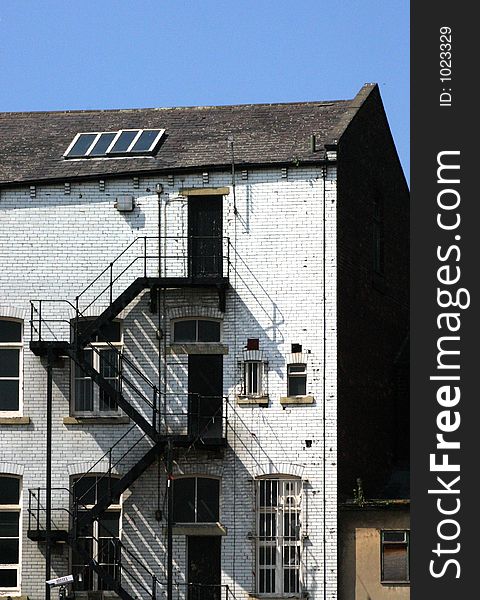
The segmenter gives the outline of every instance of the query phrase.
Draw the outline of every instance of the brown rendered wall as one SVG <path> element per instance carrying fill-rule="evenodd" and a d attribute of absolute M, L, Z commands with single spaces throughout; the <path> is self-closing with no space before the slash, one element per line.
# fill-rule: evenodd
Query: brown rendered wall
<path fill-rule="evenodd" d="M 381 582 L 381 530 L 410 530 L 409 506 L 403 508 L 380 508 L 376 510 L 367 510 L 359 508 L 355 510 L 339 510 L 339 561 L 338 600 L 410 600 L 410 586 L 406 584 L 386 584 Z"/>
<path fill-rule="evenodd" d="M 339 489 L 341 496 L 351 497 L 357 478 L 361 477 L 366 497 L 378 497 L 389 469 L 396 460 L 408 460 L 408 340 L 409 258 L 409 193 L 393 142 L 378 90 L 375 86 L 338 142 L 338 327 Z M 374 277 L 373 216 L 375 194 L 383 200 L 385 259 L 384 277 Z"/>

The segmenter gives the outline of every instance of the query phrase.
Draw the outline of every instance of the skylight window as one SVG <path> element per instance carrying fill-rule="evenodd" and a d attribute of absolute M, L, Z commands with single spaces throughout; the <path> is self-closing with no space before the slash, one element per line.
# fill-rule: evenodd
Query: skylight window
<path fill-rule="evenodd" d="M 76 135 L 67 149 L 64 155 L 65 158 L 87 158 L 110 157 L 136 155 L 148 155 L 153 153 L 165 131 L 164 129 L 134 129 L 130 130 L 123 130 L 112 132 L 96 132 L 80 133 Z"/>

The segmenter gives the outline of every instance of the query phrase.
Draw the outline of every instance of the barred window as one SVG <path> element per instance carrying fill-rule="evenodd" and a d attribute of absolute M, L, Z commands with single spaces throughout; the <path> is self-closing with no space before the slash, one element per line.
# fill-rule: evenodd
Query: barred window
<path fill-rule="evenodd" d="M 256 506 L 257 510 L 257 593 L 266 595 L 285 596 L 300 595 L 301 589 L 301 554 L 302 550 L 301 533 L 301 497 L 302 483 L 300 479 L 282 479 L 266 478 L 257 480 Z"/>

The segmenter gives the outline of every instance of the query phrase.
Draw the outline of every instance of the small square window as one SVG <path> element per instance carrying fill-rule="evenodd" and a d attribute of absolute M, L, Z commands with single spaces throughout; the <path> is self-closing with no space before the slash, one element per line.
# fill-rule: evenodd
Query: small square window
<path fill-rule="evenodd" d="M 306 387 L 307 379 L 306 368 L 306 364 L 291 364 L 287 366 L 287 385 L 288 389 L 287 393 L 289 397 L 294 396 L 302 396 L 306 395 Z"/>

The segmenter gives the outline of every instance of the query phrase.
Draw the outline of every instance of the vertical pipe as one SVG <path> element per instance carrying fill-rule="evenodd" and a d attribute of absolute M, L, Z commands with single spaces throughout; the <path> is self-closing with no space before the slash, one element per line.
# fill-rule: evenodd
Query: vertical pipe
<path fill-rule="evenodd" d="M 41 489 L 39 488 L 37 488 L 37 503 L 36 512 L 37 530 L 40 526 L 40 495 Z"/>
<path fill-rule="evenodd" d="M 45 573 L 46 581 L 51 579 L 51 504 L 52 452 L 52 394 L 53 382 L 51 358 L 49 355 L 47 367 L 47 406 L 46 417 L 47 421 L 46 426 L 47 433 L 46 446 L 46 556 Z M 50 600 L 50 586 L 45 583 L 45 599 Z"/>
<path fill-rule="evenodd" d="M 147 236 L 144 236 L 144 276 L 146 279 L 147 275 Z"/>
<path fill-rule="evenodd" d="M 109 303 L 112 304 L 113 298 L 113 263 L 110 263 L 110 270 L 109 268 L 110 274 L 109 293 Z"/>
<path fill-rule="evenodd" d="M 78 350 L 79 346 L 78 345 L 79 327 L 78 329 L 79 321 L 79 298 L 80 297 L 76 296 L 75 301 L 75 310 L 76 314 L 75 319 L 75 329 L 74 336 L 75 346 L 75 350 Z"/>
<path fill-rule="evenodd" d="M 156 600 L 156 597 L 157 581 L 156 577 L 153 573 L 152 578 L 152 600 Z"/>
<path fill-rule="evenodd" d="M 323 376 L 323 403 L 322 411 L 323 431 L 323 497 L 323 594 L 324 600 L 326 600 L 327 596 L 326 586 L 327 580 L 326 549 L 326 452 L 326 360 L 327 356 L 326 351 L 326 343 L 327 339 L 326 332 L 326 192 L 327 170 L 327 165 L 322 167 L 323 183 L 323 263 L 322 267 L 323 291 Z"/>
<path fill-rule="evenodd" d="M 32 502 L 31 504 L 32 491 L 33 490 L 29 489 L 28 512 L 28 530 L 31 530 L 31 516 L 32 508 L 31 510 Z"/>
<path fill-rule="evenodd" d="M 41 336 L 42 318 L 42 300 L 39 300 L 39 327 L 38 329 L 39 336 L 38 338 L 40 342 L 41 340 Z"/>
<path fill-rule="evenodd" d="M 172 474 L 173 466 L 172 445 L 169 439 L 167 446 L 167 505 L 168 509 L 167 532 L 167 600 L 173 600 L 173 483 Z"/>

